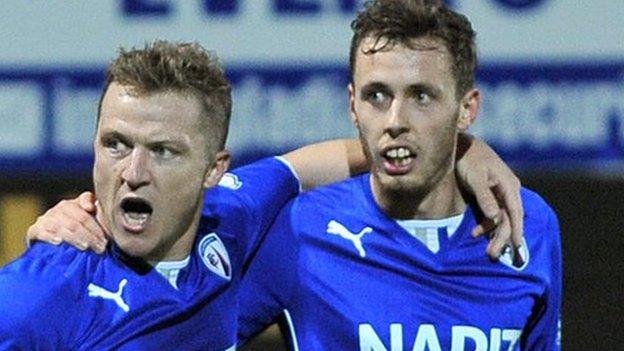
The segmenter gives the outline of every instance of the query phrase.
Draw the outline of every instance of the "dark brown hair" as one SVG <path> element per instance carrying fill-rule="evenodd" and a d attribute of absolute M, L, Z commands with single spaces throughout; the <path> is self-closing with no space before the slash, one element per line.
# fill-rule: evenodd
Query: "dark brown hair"
<path fill-rule="evenodd" d="M 474 86 L 474 79 L 477 62 L 475 39 L 476 34 L 467 18 L 447 8 L 441 1 L 423 0 L 376 0 L 365 3 L 364 9 L 351 24 L 354 34 L 352 38 L 350 52 L 350 61 L 351 79 L 353 79 L 357 51 L 365 38 L 370 37 L 375 40 L 375 45 L 364 54 L 373 54 L 390 46 L 400 44 L 413 48 L 411 40 L 419 38 L 430 38 L 442 40 L 450 54 L 452 59 L 452 69 L 456 82 L 456 91 L 458 99 Z"/>
<path fill-rule="evenodd" d="M 207 51 L 197 43 L 176 43 L 165 41 L 156 41 L 139 50 L 135 48 L 128 50 L 121 48 L 118 56 L 108 67 L 105 87 L 99 102 L 98 113 L 98 120 L 104 96 L 110 84 L 114 82 L 132 88 L 132 92 L 140 95 L 168 91 L 175 91 L 184 94 L 191 94 L 199 98 L 204 109 L 205 115 L 209 122 L 210 137 L 218 141 L 220 148 L 224 147 L 229 125 L 232 107 L 231 88 L 220 63 L 215 55 Z"/>

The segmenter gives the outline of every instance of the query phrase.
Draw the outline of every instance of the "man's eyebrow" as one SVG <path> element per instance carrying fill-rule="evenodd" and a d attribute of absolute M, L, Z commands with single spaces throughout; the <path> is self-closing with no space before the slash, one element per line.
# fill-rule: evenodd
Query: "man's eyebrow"
<path fill-rule="evenodd" d="M 362 93 L 365 94 L 369 93 L 373 91 L 387 91 L 389 90 L 388 86 L 384 83 L 376 81 L 371 81 L 373 82 L 366 83 L 361 89 Z"/>
<path fill-rule="evenodd" d="M 180 148 L 186 148 L 184 149 L 190 148 L 188 141 L 183 138 L 179 137 L 174 137 L 172 138 L 155 139 L 150 141 L 146 144 L 152 147 L 155 146 L 172 146 Z"/>
<path fill-rule="evenodd" d="M 418 93 L 423 92 L 427 93 L 433 96 L 438 96 L 442 94 L 442 90 L 439 88 L 431 84 L 425 83 L 417 83 L 409 86 L 408 85 L 407 91 L 410 95 L 414 95 Z"/>
<path fill-rule="evenodd" d="M 101 139 L 114 139 L 112 138 L 118 139 L 126 144 L 129 140 L 130 139 L 123 134 L 117 131 L 113 130 L 104 130 L 101 134 L 100 140 Z"/>

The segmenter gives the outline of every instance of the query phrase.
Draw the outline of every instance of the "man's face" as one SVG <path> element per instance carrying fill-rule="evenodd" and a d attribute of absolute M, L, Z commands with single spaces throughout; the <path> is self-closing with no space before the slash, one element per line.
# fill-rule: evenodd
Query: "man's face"
<path fill-rule="evenodd" d="M 127 86 L 112 83 L 107 90 L 102 103 L 98 127 L 94 144 L 95 154 L 94 177 L 95 189 L 102 211 L 100 218 L 119 247 L 127 254 L 149 260 L 182 259 L 188 255 L 194 239 L 203 199 L 203 188 L 215 185 L 224 170 L 215 165 L 214 159 L 221 159 L 223 155 L 215 155 L 217 150 L 211 150 L 206 137 L 207 123 L 201 115 L 202 109 L 198 98 L 178 92 L 168 91 L 136 96 Z"/>
<path fill-rule="evenodd" d="M 446 177 L 453 176 L 453 170 L 457 130 L 467 128 L 476 112 L 476 106 L 471 106 L 478 97 L 475 89 L 458 101 L 456 97 L 455 80 L 451 70 L 451 58 L 445 46 L 438 40 L 426 38 L 412 40 L 415 50 L 398 43 L 374 54 L 362 53 L 376 42 L 368 37 L 361 44 L 357 54 L 353 80 L 353 84 L 349 87 L 351 116 L 359 130 L 360 136 L 371 165 L 373 189 L 393 193 L 400 192 L 425 194 Z"/>

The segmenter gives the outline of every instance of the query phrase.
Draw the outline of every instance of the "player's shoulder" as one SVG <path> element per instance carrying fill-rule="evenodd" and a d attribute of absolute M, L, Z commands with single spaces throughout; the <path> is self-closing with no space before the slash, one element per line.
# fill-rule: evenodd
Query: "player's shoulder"
<path fill-rule="evenodd" d="M 261 188 L 265 188 L 273 190 L 275 185 L 286 188 L 292 185 L 298 189 L 299 185 L 296 172 L 286 160 L 280 157 L 267 157 L 229 171 L 222 178 L 219 182 L 216 188 L 227 191 L 234 191 L 238 193 L 245 193 L 246 190 Z"/>
<path fill-rule="evenodd" d="M 73 279 L 78 276 L 86 274 L 90 270 L 96 269 L 103 256 L 97 254 L 91 251 L 81 251 L 70 245 L 65 243 L 57 246 L 42 242 L 35 242 L 24 254 L 0 270 L 2 276 L 14 276 L 22 280 L 59 282 Z"/>
<path fill-rule="evenodd" d="M 363 191 L 363 185 L 367 183 L 368 174 L 362 174 L 342 181 L 315 188 L 303 193 L 296 197 L 295 202 L 296 206 L 300 206 L 306 208 L 311 206 L 315 208 L 324 207 L 334 209 L 339 209 L 347 207 L 353 210 L 354 206 L 364 203 L 364 199 L 365 195 Z"/>
<path fill-rule="evenodd" d="M 242 214 L 241 211 L 245 211 L 251 207 L 255 206 L 255 196 L 265 188 L 267 192 L 282 188 L 284 192 L 295 194 L 298 190 L 299 184 L 295 174 L 284 162 L 275 157 L 268 157 L 225 173 L 217 185 L 206 192 L 204 198 L 203 216 L 224 217 L 234 217 Z"/>
<path fill-rule="evenodd" d="M 529 221 L 548 222 L 554 219 L 556 220 L 556 214 L 554 210 L 543 197 L 534 191 L 524 187 L 521 188 L 521 197 L 525 215 L 525 220 Z"/>
<path fill-rule="evenodd" d="M 0 274 L 0 309 L 3 313 L 0 317 L 0 323 L 7 328 L 20 328 L 34 332 L 33 328 L 37 328 L 36 322 L 40 320 L 52 321 L 56 318 L 51 311 L 64 308 L 71 309 L 71 305 L 77 296 L 75 285 L 83 281 L 86 271 L 93 262 L 99 260 L 94 253 L 80 251 L 66 244 L 56 246 L 45 243 L 36 243 L 21 256 L 1 269 Z M 59 319 L 58 323 L 65 323 Z"/>
<path fill-rule="evenodd" d="M 338 220 L 342 222 L 348 222 L 355 216 L 359 218 L 368 218 L 369 205 L 363 190 L 363 186 L 367 181 L 367 177 L 363 175 L 328 185 L 318 187 L 300 194 L 285 205 L 278 218 L 278 225 L 288 227 L 299 236 L 305 233 L 312 236 L 318 235 L 319 232 L 323 232 L 328 222 L 332 220 Z"/>
<path fill-rule="evenodd" d="M 521 197 L 523 202 L 524 212 L 524 234 L 527 244 L 534 254 L 541 253 L 550 257 L 551 252 L 560 251 L 561 242 L 558 218 L 552 207 L 537 193 L 524 187 L 521 191 Z"/>

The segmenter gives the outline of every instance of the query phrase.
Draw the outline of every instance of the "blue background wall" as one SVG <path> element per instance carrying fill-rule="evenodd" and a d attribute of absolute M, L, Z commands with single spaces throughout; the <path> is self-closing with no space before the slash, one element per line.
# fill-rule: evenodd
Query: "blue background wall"
<path fill-rule="evenodd" d="M 3 40 L 0 44 L 0 164 L 3 170 L 51 170 L 63 172 L 87 171 L 90 166 L 93 117 L 106 63 L 114 57 L 119 46 L 136 46 L 159 37 L 174 40 L 195 40 L 217 52 L 222 59 L 234 84 L 235 104 L 230 148 L 243 159 L 259 151 L 273 153 L 320 139 L 355 135 L 346 113 L 347 58 L 350 35 L 349 24 L 361 2 L 353 0 L 186 0 L 109 0 L 105 1 L 5 1 L 0 4 Z M 478 41 L 481 60 L 478 83 L 484 94 L 483 109 L 472 131 L 490 141 L 503 156 L 523 169 L 593 169 L 606 173 L 622 161 L 624 154 L 624 5 L 621 1 L 599 0 L 582 2 L 571 0 L 493 0 L 465 1 L 455 0 L 448 3 L 469 16 L 479 34 Z"/>

